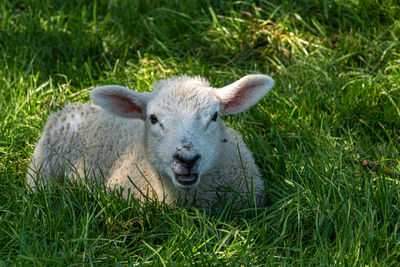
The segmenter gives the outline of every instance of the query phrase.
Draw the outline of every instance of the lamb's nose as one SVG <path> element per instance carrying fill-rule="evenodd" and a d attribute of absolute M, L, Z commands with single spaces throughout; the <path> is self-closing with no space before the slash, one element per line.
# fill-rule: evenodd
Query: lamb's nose
<path fill-rule="evenodd" d="M 173 157 L 176 162 L 182 165 L 186 168 L 188 169 L 192 168 L 201 157 L 200 154 L 195 155 L 194 157 L 188 158 L 182 156 L 177 153 L 173 156 Z"/>

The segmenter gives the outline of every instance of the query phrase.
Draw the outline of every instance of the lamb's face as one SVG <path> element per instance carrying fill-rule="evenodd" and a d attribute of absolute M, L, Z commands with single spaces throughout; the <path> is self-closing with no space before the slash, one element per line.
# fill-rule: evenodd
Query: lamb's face
<path fill-rule="evenodd" d="M 206 80 L 196 77 L 180 76 L 161 81 L 154 86 L 153 92 L 136 92 L 127 88 L 115 85 L 102 86 L 94 89 L 91 94 L 94 101 L 108 111 L 118 116 L 134 119 L 143 119 L 146 123 L 145 143 L 147 152 L 146 156 L 156 171 L 169 177 L 177 187 L 188 189 L 196 187 L 200 182 L 202 175 L 213 167 L 218 159 L 222 136 L 222 131 L 220 115 L 236 114 L 245 110 L 257 103 L 273 86 L 274 82 L 269 76 L 258 74 L 254 75 L 248 75 L 231 84 L 219 89 L 211 88 Z"/>
<path fill-rule="evenodd" d="M 146 144 L 147 156 L 154 168 L 162 174 L 168 176 L 177 187 L 185 189 L 195 188 L 200 183 L 202 175 L 212 167 L 217 160 L 221 136 L 220 107 L 219 102 L 213 93 L 212 88 L 199 84 L 171 83 L 164 83 L 161 88 L 156 89 L 157 97 L 154 97 L 148 104 L 146 110 Z"/>

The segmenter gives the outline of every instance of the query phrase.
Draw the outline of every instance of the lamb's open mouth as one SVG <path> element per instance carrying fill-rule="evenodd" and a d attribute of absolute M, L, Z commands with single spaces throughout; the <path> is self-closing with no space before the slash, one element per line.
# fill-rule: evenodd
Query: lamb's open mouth
<path fill-rule="evenodd" d="M 177 182 L 183 186 L 191 186 L 195 184 L 198 180 L 199 176 L 200 175 L 191 173 L 185 174 L 179 174 L 175 173 L 175 177 Z"/>

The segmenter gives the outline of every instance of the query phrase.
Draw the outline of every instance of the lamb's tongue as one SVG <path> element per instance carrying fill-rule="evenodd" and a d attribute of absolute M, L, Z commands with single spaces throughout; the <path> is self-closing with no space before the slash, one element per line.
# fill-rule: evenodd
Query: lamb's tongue
<path fill-rule="evenodd" d="M 190 185 L 195 183 L 197 179 L 196 180 L 197 176 L 196 174 L 186 174 L 182 175 L 177 175 L 177 179 L 179 183 L 186 185 Z"/>

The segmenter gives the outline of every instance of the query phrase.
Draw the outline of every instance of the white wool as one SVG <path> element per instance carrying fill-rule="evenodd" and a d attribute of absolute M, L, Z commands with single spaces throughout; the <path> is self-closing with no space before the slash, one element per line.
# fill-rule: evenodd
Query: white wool
<path fill-rule="evenodd" d="M 218 89 L 212 88 L 204 78 L 198 77 L 179 76 L 160 81 L 155 84 L 153 92 L 140 93 L 120 86 L 111 85 L 95 88 L 91 93 L 93 100 L 101 107 L 91 104 L 70 104 L 50 116 L 35 150 L 27 177 L 29 186 L 34 187 L 39 184 L 49 182 L 50 177 L 68 177 L 73 180 L 78 176 L 85 176 L 105 182 L 109 188 L 122 188 L 126 198 L 130 192 L 139 199 L 145 194 L 170 203 L 186 200 L 198 206 L 206 207 L 215 202 L 222 190 L 225 197 L 236 195 L 247 201 L 253 191 L 258 203 L 262 203 L 264 192 L 264 185 L 251 153 L 244 143 L 241 136 L 234 130 L 227 127 L 219 117 L 222 114 L 232 114 L 241 112 L 255 104 L 271 89 L 275 82 L 267 75 L 248 75 L 230 85 Z"/>
<path fill-rule="evenodd" d="M 74 116 L 68 116 L 66 121 L 67 125 L 68 123 L 70 124 L 70 128 L 67 134 L 72 134 L 77 131 L 79 125 L 83 122 L 83 118 L 82 118 L 81 114 L 78 114 Z"/>

